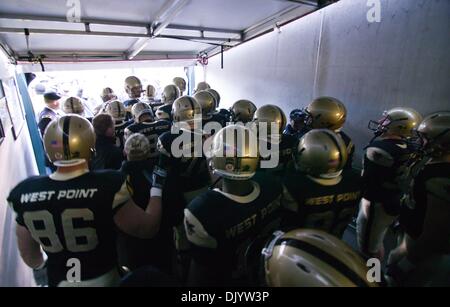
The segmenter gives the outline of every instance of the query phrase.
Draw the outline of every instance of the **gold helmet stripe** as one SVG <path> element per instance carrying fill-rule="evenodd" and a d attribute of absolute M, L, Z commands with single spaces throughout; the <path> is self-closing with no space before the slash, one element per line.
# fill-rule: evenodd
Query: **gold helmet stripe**
<path fill-rule="evenodd" d="M 68 116 L 64 118 L 63 127 L 63 135 L 62 133 L 63 141 L 63 145 L 64 157 L 66 160 L 70 160 L 71 159 L 70 148 L 69 136 L 70 122 L 71 118 L 72 117 Z"/>
<path fill-rule="evenodd" d="M 321 249 L 307 242 L 290 238 L 281 238 L 276 241 L 275 246 L 287 246 L 295 248 L 303 251 L 310 254 L 323 262 L 328 264 L 352 282 L 359 287 L 368 287 L 368 283 L 344 263 L 337 258 Z"/>

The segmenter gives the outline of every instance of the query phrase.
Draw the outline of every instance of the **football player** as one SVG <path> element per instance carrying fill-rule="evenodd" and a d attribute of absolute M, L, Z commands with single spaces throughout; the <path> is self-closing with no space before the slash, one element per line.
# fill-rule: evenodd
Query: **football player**
<path fill-rule="evenodd" d="M 337 99 L 332 97 L 319 97 L 312 102 L 307 106 L 306 111 L 309 115 L 310 119 L 309 121 L 310 125 L 309 129 L 329 129 L 335 131 L 345 142 L 347 149 L 347 163 L 345 166 L 346 170 L 352 168 L 353 157 L 355 150 L 354 144 L 353 143 L 348 135 L 342 131 L 343 126 L 346 120 L 347 112 L 345 105 Z"/>
<path fill-rule="evenodd" d="M 283 205 L 285 212 L 282 223 L 282 229 L 309 228 L 322 230 L 341 238 L 347 226 L 357 211 L 361 196 L 361 185 L 360 174 L 354 170 L 343 170 L 347 157 L 345 143 L 336 133 L 327 129 L 314 129 L 305 134 L 300 140 L 294 152 L 295 170 L 289 170 L 283 179 L 284 189 Z"/>
<path fill-rule="evenodd" d="M 291 135 L 297 138 L 298 139 L 302 137 L 306 132 L 308 132 L 310 124 L 310 117 L 308 113 L 304 110 L 300 109 L 294 109 L 290 114 L 290 121 L 283 132 L 283 134 Z"/>
<path fill-rule="evenodd" d="M 109 101 L 116 100 L 117 100 L 117 96 L 116 96 L 111 88 L 107 87 L 103 89 L 101 94 L 100 96 L 102 100 L 102 103 L 95 107 L 94 110 L 94 115 L 105 112 L 106 107 Z"/>
<path fill-rule="evenodd" d="M 229 110 L 221 108 L 219 110 L 221 100 L 221 96 L 220 95 L 216 90 L 212 89 L 207 89 L 207 91 L 214 95 L 216 99 L 216 112 L 220 114 L 225 118 L 227 122 L 230 122 L 231 120 L 231 114 Z"/>
<path fill-rule="evenodd" d="M 372 283 L 367 280 L 367 273 L 368 269 L 364 260 L 346 244 L 335 237 L 325 232 L 319 230 L 305 229 L 298 229 L 285 233 L 278 230 L 267 243 L 266 247 L 262 251 L 264 262 L 265 282 L 270 287 L 376 287 L 378 283 Z"/>
<path fill-rule="evenodd" d="M 163 133 L 159 138 L 158 143 L 158 147 L 160 154 L 158 168 L 167 178 L 160 179 L 166 182 L 163 194 L 163 202 L 167 205 L 164 212 L 168 214 L 169 224 L 174 227 L 175 235 L 175 245 L 181 259 L 185 259 L 185 252 L 190 248 L 184 231 L 183 220 L 183 211 L 187 204 L 195 197 L 207 189 L 211 181 L 203 149 L 203 143 L 204 137 L 201 127 L 201 106 L 192 96 L 183 96 L 174 101 L 172 113 L 173 117 L 173 126 L 171 131 Z"/>
<path fill-rule="evenodd" d="M 377 257 L 382 260 L 384 253 L 383 242 L 386 232 L 391 224 L 397 219 L 399 213 L 401 200 L 406 192 L 404 184 L 405 179 L 408 175 L 409 161 L 413 156 L 415 149 L 411 147 L 408 140 L 413 134 L 413 129 L 417 128 L 422 119 L 421 115 L 413 109 L 407 108 L 395 108 L 385 112 L 380 120 L 369 122 L 369 128 L 374 131 L 375 137 L 366 148 L 364 156 L 362 176 L 363 180 L 363 193 L 357 220 L 357 230 L 358 244 L 361 252 L 370 257 Z"/>
<path fill-rule="evenodd" d="M 292 160 L 292 156 L 293 150 L 298 140 L 294 137 L 290 135 L 284 135 L 282 132 L 287 122 L 285 114 L 278 106 L 272 105 L 264 105 L 256 110 L 253 121 L 257 125 L 258 129 L 259 148 L 261 157 L 261 170 L 268 171 L 281 178 Z"/>
<path fill-rule="evenodd" d="M 18 184 L 10 193 L 8 201 L 16 213 L 18 247 L 23 260 L 29 266 L 35 269 L 47 266 L 49 286 L 115 286 L 120 278 L 117 269 L 115 226 L 126 233 L 142 238 L 149 238 L 156 234 L 159 227 L 161 212 L 161 199 L 156 197 L 145 207 L 145 211 L 134 204 L 130 198 L 122 173 L 115 171 L 89 171 L 88 162 L 92 155 L 95 143 L 95 135 L 91 124 L 85 119 L 76 115 L 69 115 L 58 118 L 50 123 L 44 135 L 44 147 L 49 158 L 57 167 L 57 171 L 48 176 L 38 176 L 29 178 Z M 45 263 L 41 246 L 48 258 Z"/>
<path fill-rule="evenodd" d="M 87 117 L 85 115 L 85 108 L 83 102 L 77 97 L 68 97 L 64 102 L 62 106 L 62 110 L 67 114 L 72 114 L 79 115 L 83 117 Z M 92 121 L 92 118 L 86 118 L 90 121 Z"/>
<path fill-rule="evenodd" d="M 172 85 L 167 85 L 164 89 L 161 95 L 161 102 L 164 104 L 156 109 L 160 110 L 165 113 L 170 115 L 170 122 L 172 119 L 171 115 L 172 113 L 172 106 L 175 100 L 180 97 L 180 92 L 176 85 L 170 84 Z"/>
<path fill-rule="evenodd" d="M 168 120 L 163 120 L 155 121 L 152 110 L 146 103 L 141 102 L 134 105 L 132 109 L 132 113 L 135 119 L 135 123 L 128 126 L 125 130 L 124 137 L 126 141 L 131 134 L 137 133 L 141 133 L 148 139 L 150 148 L 149 158 L 155 163 L 156 163 L 159 156 L 157 145 L 159 136 L 165 132 L 170 131 L 171 124 Z"/>
<path fill-rule="evenodd" d="M 106 107 L 106 113 L 110 114 L 113 118 L 115 122 L 115 131 L 116 145 L 120 147 L 122 151 L 124 147 L 124 133 L 126 128 L 133 123 L 133 120 L 127 120 L 127 111 L 123 103 L 117 100 L 115 100 L 108 103 Z"/>
<path fill-rule="evenodd" d="M 280 184 L 264 173 L 254 176 L 259 162 L 256 136 L 247 128 L 241 125 L 230 125 L 220 130 L 215 136 L 211 148 L 211 155 L 210 166 L 215 174 L 221 177 L 223 181 L 221 187 L 203 193 L 191 201 L 185 211 L 185 226 L 187 235 L 192 247 L 192 260 L 189 276 L 189 285 L 199 286 L 219 286 L 245 284 L 245 254 L 252 242 L 259 236 L 269 235 L 279 226 L 280 201 L 282 189 Z"/>
<path fill-rule="evenodd" d="M 128 95 L 130 99 L 129 99 L 124 102 L 124 106 L 127 108 L 131 108 L 134 104 L 138 103 L 143 91 L 141 82 L 137 77 L 133 76 L 130 76 L 125 79 L 125 90 Z"/>
<path fill-rule="evenodd" d="M 107 87 L 103 89 L 101 94 L 101 98 L 104 103 L 110 101 L 114 99 L 117 99 L 117 97 L 113 91 L 110 87 Z"/>
<path fill-rule="evenodd" d="M 202 111 L 202 122 L 203 128 L 208 136 L 214 135 L 220 129 L 225 126 L 227 121 L 225 117 L 220 114 L 215 112 L 216 106 L 216 100 L 213 94 L 205 90 L 199 91 L 195 93 L 193 97 L 198 101 L 201 107 Z M 217 123 L 212 127 L 213 124 L 208 125 L 210 129 L 204 127 L 209 123 Z"/>
<path fill-rule="evenodd" d="M 184 93 L 186 90 L 186 81 L 181 77 L 174 77 L 172 81 L 174 85 L 176 85 L 178 87 L 180 94 L 180 95 L 184 95 Z"/>
<path fill-rule="evenodd" d="M 145 97 L 149 104 L 150 103 L 154 101 L 155 101 L 156 90 L 154 86 L 150 84 L 148 85 L 147 86 L 145 92 Z"/>
<path fill-rule="evenodd" d="M 238 122 L 247 123 L 253 120 L 254 115 L 257 109 L 257 108 L 254 103 L 248 100 L 242 99 L 235 102 L 230 109 L 231 119 L 234 123 Z"/>
<path fill-rule="evenodd" d="M 437 281 L 435 276 L 421 272 L 421 268 L 430 263 L 431 272 L 441 270 L 446 266 L 446 272 L 449 272 L 450 234 L 450 112 L 437 112 L 426 117 L 418 127 L 417 131 L 422 143 L 423 159 L 427 162 L 414 178 L 411 193 L 410 202 L 401 207 L 400 216 L 400 226 L 405 232 L 402 242 L 397 249 L 392 252 L 388 261 L 388 274 L 399 284 L 419 285 L 434 284 L 444 286 L 450 286 L 450 275 L 446 275 L 442 280 Z M 440 264 L 439 259 L 447 259 L 446 265 L 440 266 Z"/>
<path fill-rule="evenodd" d="M 212 87 L 206 82 L 203 81 L 198 83 L 196 88 L 194 90 L 194 94 L 199 91 L 210 89 Z"/>

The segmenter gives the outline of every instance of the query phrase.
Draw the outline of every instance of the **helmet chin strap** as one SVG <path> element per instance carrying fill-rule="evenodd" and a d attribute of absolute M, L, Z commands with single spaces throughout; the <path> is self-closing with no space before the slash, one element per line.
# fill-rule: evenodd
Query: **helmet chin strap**
<path fill-rule="evenodd" d="M 332 173 L 322 174 L 319 175 L 319 178 L 324 179 L 333 179 L 338 177 L 342 174 L 342 170 L 340 170 L 340 171 Z"/>
<path fill-rule="evenodd" d="M 87 161 L 84 159 L 74 159 L 70 160 L 67 160 L 55 161 L 53 164 L 59 168 L 65 169 L 70 168 L 76 167 L 82 165 L 84 165 Z"/>

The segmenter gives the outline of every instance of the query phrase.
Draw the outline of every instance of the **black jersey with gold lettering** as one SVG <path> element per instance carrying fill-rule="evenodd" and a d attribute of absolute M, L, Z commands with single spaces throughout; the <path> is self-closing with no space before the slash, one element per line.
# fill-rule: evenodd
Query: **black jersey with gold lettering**
<path fill-rule="evenodd" d="M 94 172 L 87 172 L 75 178 L 64 180 L 53 179 L 49 176 L 32 177 L 18 184 L 10 193 L 8 200 L 17 215 L 16 220 L 18 224 L 27 228 L 32 236 L 42 247 L 47 254 L 49 286 L 55 286 L 66 279 L 67 271 L 71 268 L 66 266 L 69 259 L 74 258 L 80 260 L 81 272 L 81 280 L 92 279 L 112 270 L 116 265 L 116 232 L 113 217 L 118 208 L 129 199 L 129 194 L 124 183 L 125 177 L 119 171 L 98 171 Z"/>
<path fill-rule="evenodd" d="M 206 275 L 214 280 L 205 280 L 201 278 L 193 283 L 196 284 L 218 283 L 218 285 L 229 282 L 232 278 L 238 278 L 242 275 L 245 251 L 257 236 L 270 235 L 279 225 L 280 201 L 282 189 L 279 183 L 265 173 L 261 173 L 252 178 L 253 190 L 249 195 L 241 197 L 225 193 L 218 189 L 210 190 L 200 195 L 191 202 L 185 211 L 185 227 L 187 236 L 192 245 L 193 260 L 202 267 L 208 269 Z"/>
<path fill-rule="evenodd" d="M 324 230 L 340 238 L 357 210 L 361 195 L 361 182 L 359 173 L 353 170 L 344 170 L 341 175 L 341 179 L 332 185 L 325 185 L 323 179 L 316 179 L 295 171 L 288 171 L 283 181 L 285 189 L 283 199 L 283 206 L 286 210 L 282 222 L 282 227 L 287 230 L 298 228 L 310 228 Z"/>

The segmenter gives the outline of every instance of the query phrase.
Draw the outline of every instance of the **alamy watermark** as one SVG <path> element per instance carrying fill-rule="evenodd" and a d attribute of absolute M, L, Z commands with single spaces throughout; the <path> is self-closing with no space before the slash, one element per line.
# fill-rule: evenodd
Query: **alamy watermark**
<path fill-rule="evenodd" d="M 367 260 L 366 265 L 369 268 L 367 273 L 366 276 L 367 281 L 371 283 L 380 283 L 382 278 L 381 263 L 379 259 L 375 258 L 371 258 Z"/>
<path fill-rule="evenodd" d="M 81 22 L 81 5 L 80 0 L 67 0 L 66 5 L 68 8 L 68 10 L 66 14 L 66 18 L 68 22 Z"/>
<path fill-rule="evenodd" d="M 69 268 L 66 274 L 66 278 L 69 283 L 77 283 L 81 282 L 81 263 L 79 259 L 75 258 L 69 258 L 66 263 L 66 267 L 68 267 Z"/>
<path fill-rule="evenodd" d="M 381 4 L 380 0 L 367 0 L 367 5 L 369 8 L 369 9 L 366 16 L 369 23 L 380 23 L 381 21 Z"/>

